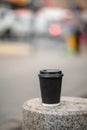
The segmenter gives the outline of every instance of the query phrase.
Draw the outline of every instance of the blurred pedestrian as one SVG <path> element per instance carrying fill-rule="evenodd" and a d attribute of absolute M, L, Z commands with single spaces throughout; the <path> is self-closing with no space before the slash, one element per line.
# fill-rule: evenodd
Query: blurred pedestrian
<path fill-rule="evenodd" d="M 76 3 L 70 2 L 69 5 L 68 13 L 67 14 L 69 19 L 70 19 L 67 26 L 68 30 L 68 36 L 67 34 L 68 44 L 68 48 L 73 51 L 75 52 L 79 52 L 80 44 L 80 34 L 81 30 L 80 32 L 81 26 L 80 13 L 80 9 L 78 5 Z"/>

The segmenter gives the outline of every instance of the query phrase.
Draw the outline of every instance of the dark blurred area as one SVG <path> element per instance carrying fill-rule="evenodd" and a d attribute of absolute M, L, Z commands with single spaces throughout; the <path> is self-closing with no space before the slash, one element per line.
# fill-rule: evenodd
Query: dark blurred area
<path fill-rule="evenodd" d="M 62 87 L 62 96 L 73 96 L 78 97 L 87 98 L 87 0 L 80 1 L 78 0 L 70 1 L 72 0 L 60 0 L 62 1 L 54 0 L 0 0 L 0 130 L 21 130 L 22 110 L 22 106 L 25 101 L 33 98 L 40 97 L 39 82 L 38 74 L 41 69 L 55 69 L 59 68 L 63 71 L 64 75 Z"/>

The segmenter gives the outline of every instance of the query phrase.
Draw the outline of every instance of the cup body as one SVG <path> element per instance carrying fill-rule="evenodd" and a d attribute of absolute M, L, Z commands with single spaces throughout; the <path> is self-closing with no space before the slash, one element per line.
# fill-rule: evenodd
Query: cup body
<path fill-rule="evenodd" d="M 46 105 L 46 104 L 51 105 L 55 105 L 59 103 L 60 101 L 61 92 L 62 80 L 62 75 L 63 77 L 62 71 L 58 70 L 43 70 L 41 71 L 40 72 L 39 76 L 40 82 L 40 86 L 42 101 L 42 103 Z"/>

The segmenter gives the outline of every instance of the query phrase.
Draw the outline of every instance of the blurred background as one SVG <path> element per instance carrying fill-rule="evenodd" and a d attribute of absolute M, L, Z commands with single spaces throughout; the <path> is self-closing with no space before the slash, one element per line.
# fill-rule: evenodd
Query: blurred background
<path fill-rule="evenodd" d="M 78 97 L 87 98 L 87 0 L 74 0 L 73 2 L 70 0 L 12 0 L 0 0 L 0 130 L 21 130 L 22 110 L 22 106 L 25 101 L 33 98 L 40 97 L 40 91 L 38 74 L 41 69 L 58 69 L 58 68 L 62 70 L 64 74 L 62 88 L 62 96 L 73 96 Z"/>

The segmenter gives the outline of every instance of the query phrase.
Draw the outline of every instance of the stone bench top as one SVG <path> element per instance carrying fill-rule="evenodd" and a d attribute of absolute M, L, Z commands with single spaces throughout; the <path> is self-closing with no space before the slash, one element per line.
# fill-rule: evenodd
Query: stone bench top
<path fill-rule="evenodd" d="M 61 101 L 59 105 L 55 107 L 54 106 L 52 107 L 43 106 L 42 103 L 41 98 L 38 98 L 32 99 L 26 102 L 23 106 L 23 120 L 22 127 L 23 125 L 23 130 L 87 130 L 87 99 L 81 98 L 65 97 L 61 97 Z"/>
<path fill-rule="evenodd" d="M 61 115 L 65 116 L 63 115 L 67 116 L 65 115 L 71 115 L 78 114 L 76 115 L 80 114 L 79 115 L 83 114 L 87 114 L 87 99 L 83 98 L 66 97 L 61 97 L 61 101 L 58 106 L 52 107 L 46 107 L 42 105 L 42 103 L 41 98 L 37 98 L 29 100 L 25 103 L 24 102 L 23 109 L 26 109 L 24 110 L 29 111 L 37 113 L 41 113 L 47 115 L 45 114 L 54 115 L 58 115 L 63 116 Z"/>

